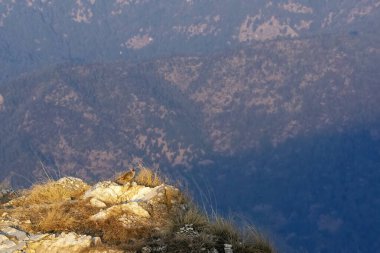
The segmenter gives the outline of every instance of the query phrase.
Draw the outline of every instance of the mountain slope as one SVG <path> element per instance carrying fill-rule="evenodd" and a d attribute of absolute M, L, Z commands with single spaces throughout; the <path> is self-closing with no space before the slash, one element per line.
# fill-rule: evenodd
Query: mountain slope
<path fill-rule="evenodd" d="M 44 1 L 40 0 L 24 1 L 1 0 L 0 5 L 0 63 L 2 74 L 0 81 L 12 79 L 20 73 L 57 63 L 70 62 L 85 63 L 101 61 L 147 59 L 176 54 L 199 54 L 264 41 L 279 39 L 300 38 L 322 34 L 341 32 L 361 32 L 365 30 L 376 30 L 379 17 L 380 3 L 376 0 L 353 1 L 349 0 L 334 2 L 325 0 L 316 2 L 304 0 L 300 1 L 228 0 L 209 0 L 205 1 L 193 0 L 168 1 L 140 0 L 78 0 L 62 1 L 54 0 Z"/>
<path fill-rule="evenodd" d="M 136 158 L 144 158 L 151 163 L 172 166 L 191 167 L 207 158 L 204 152 L 225 155 L 231 155 L 250 150 L 258 150 L 267 144 L 276 146 L 291 138 L 328 132 L 343 131 L 352 127 L 375 124 L 379 113 L 376 105 L 380 98 L 377 72 L 371 70 L 379 62 L 379 51 L 377 40 L 354 36 L 330 37 L 262 43 L 248 48 L 206 58 L 200 57 L 176 57 L 134 65 L 121 63 L 105 65 L 64 66 L 23 78 L 0 88 L 4 103 L 0 115 L 2 122 L 3 158 L 11 161 L 3 163 L 7 172 L 24 170 L 11 155 L 14 151 L 4 146 L 12 147 L 36 161 L 40 160 L 54 167 L 59 167 L 64 173 L 81 172 L 83 177 L 87 173 L 100 176 L 108 169 Z M 37 165 L 27 166 L 29 170 Z"/>

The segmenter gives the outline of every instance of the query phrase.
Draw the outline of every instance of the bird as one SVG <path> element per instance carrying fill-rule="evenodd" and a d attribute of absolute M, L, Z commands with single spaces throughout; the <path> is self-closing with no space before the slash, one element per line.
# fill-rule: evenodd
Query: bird
<path fill-rule="evenodd" d="M 135 174 L 135 169 L 132 167 L 130 170 L 124 173 L 118 177 L 116 178 L 115 182 L 121 185 L 126 185 L 124 184 L 128 183 L 134 178 Z"/>

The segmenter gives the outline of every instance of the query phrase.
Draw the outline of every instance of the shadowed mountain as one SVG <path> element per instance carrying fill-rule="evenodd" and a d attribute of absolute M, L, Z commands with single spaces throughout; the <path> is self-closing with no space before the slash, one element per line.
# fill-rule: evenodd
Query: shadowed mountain
<path fill-rule="evenodd" d="M 58 67 L 53 70 L 11 83 L 3 93 L 4 103 L 1 119 L 5 124 L 2 125 L 2 158 L 9 164 L 1 173 L 16 172 L 20 174 L 31 176 L 36 167 L 41 174 L 41 162 L 46 166 L 56 169 L 65 174 L 74 174 L 89 178 L 114 175 L 116 168 L 120 170 L 136 159 L 147 158 L 152 163 L 188 166 L 191 161 L 197 159 L 202 153 L 203 143 L 202 138 L 191 138 L 201 136 L 199 116 L 193 111 L 187 110 L 189 101 L 175 89 L 161 80 L 149 77 L 149 73 L 145 73 L 144 66 L 130 66 L 123 64 L 107 65 L 96 65 L 81 67 Z M 19 150 L 22 156 L 13 150 Z"/>
<path fill-rule="evenodd" d="M 260 227 L 267 230 L 280 243 L 285 252 L 365 252 L 379 247 L 380 221 L 378 211 L 380 207 L 379 167 L 380 163 L 380 133 L 365 131 L 360 125 L 342 133 L 332 132 L 306 137 L 296 137 L 276 147 L 266 147 L 260 152 L 249 152 L 229 159 L 221 157 L 214 166 L 200 168 L 188 178 L 190 182 L 195 181 L 203 191 L 194 191 L 198 198 L 208 206 L 212 206 L 218 210 L 224 210 L 225 215 L 232 211 L 238 219 L 253 221 Z M 371 127 L 379 129 L 380 123 Z"/>
<path fill-rule="evenodd" d="M 376 103 L 380 98 L 378 86 L 379 74 L 375 70 L 379 60 L 379 43 L 376 37 L 329 36 L 302 40 L 287 40 L 263 43 L 211 57 L 179 57 L 163 59 L 134 65 L 122 63 L 75 66 L 58 66 L 53 69 L 22 77 L 12 83 L 0 86 L 0 93 L 3 99 L 0 115 L 1 121 L 3 178 L 11 171 L 32 171 L 39 167 L 39 162 L 58 168 L 64 173 L 77 173 L 86 178 L 102 175 L 111 168 L 119 168 L 134 159 L 143 159 L 153 164 L 190 168 L 199 163 L 212 162 L 208 157 L 213 152 L 219 155 L 237 155 L 248 150 L 260 150 L 264 144 L 276 146 L 291 138 L 344 130 L 358 124 L 371 126 L 380 114 Z M 26 156 L 29 164 L 19 161 L 18 157 Z"/>
<path fill-rule="evenodd" d="M 26 71 L 35 70 L 55 63 L 87 63 L 99 61 L 150 59 L 162 56 L 184 54 L 201 54 L 238 46 L 255 44 L 259 42 L 279 39 L 302 38 L 323 34 L 333 34 L 340 32 L 355 34 L 368 30 L 376 30 L 379 17 L 380 3 L 376 0 L 313 1 L 305 0 L 290 1 L 286 0 L 275 1 L 259 0 L 179 0 L 175 1 L 165 0 L 158 1 L 152 0 L 32 0 L 24 1 L 2 0 L 0 4 L 0 65 L 2 73 L 0 81 L 8 80 Z"/>

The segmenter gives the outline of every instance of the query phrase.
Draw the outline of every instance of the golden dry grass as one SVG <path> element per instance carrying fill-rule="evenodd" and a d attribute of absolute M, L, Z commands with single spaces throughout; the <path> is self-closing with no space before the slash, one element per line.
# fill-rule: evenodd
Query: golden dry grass
<path fill-rule="evenodd" d="M 166 205 L 168 209 L 170 209 L 174 206 L 181 204 L 186 203 L 186 198 L 177 188 L 167 187 L 165 191 L 165 205 Z"/>
<path fill-rule="evenodd" d="M 71 201 L 69 202 L 59 203 L 50 205 L 40 212 L 41 215 L 33 222 L 35 231 L 50 232 L 74 231 L 80 233 L 85 233 L 92 232 L 91 228 L 93 224 L 88 218 L 93 215 L 100 210 L 93 207 L 86 202 L 82 201 Z"/>
<path fill-rule="evenodd" d="M 61 232 L 72 231 L 80 233 L 86 233 L 91 231 L 91 229 L 87 229 L 92 226 L 88 218 L 92 215 L 99 211 L 98 209 L 93 207 L 84 201 L 67 201 L 65 202 L 61 202 L 28 206 L 20 206 L 8 211 L 11 215 L 21 221 L 21 226 L 24 230 L 32 233 L 39 232 L 49 233 L 54 232 Z M 31 222 L 24 222 L 29 221 Z"/>
<path fill-rule="evenodd" d="M 98 234 L 102 239 L 102 241 L 108 244 L 112 245 L 117 246 L 123 249 L 136 249 L 144 245 L 147 239 L 149 239 L 154 232 L 154 226 L 150 224 L 132 226 L 127 228 L 117 217 L 113 217 L 104 221 L 94 222 L 93 226 L 96 228 Z"/>
<path fill-rule="evenodd" d="M 135 178 L 135 182 L 140 185 L 143 185 L 149 187 L 155 187 L 160 185 L 165 182 L 154 172 L 150 169 L 142 166 L 139 166 L 140 171 L 139 172 Z"/>
<path fill-rule="evenodd" d="M 49 232 L 54 232 L 69 231 L 75 228 L 77 221 L 66 209 L 62 204 L 55 204 L 48 207 L 44 210 L 39 212 L 40 216 L 35 220 L 35 224 L 34 228 L 36 231 Z"/>
<path fill-rule="evenodd" d="M 14 199 L 10 202 L 13 209 L 8 210 L 12 216 L 17 218 L 21 221 L 26 221 L 30 220 L 30 223 L 25 223 L 22 225 L 24 230 L 31 232 L 54 232 L 73 231 L 78 232 L 88 230 L 86 229 L 88 218 L 99 210 L 94 208 L 87 202 L 82 200 L 78 200 L 81 195 L 90 187 L 86 184 L 75 183 L 74 185 L 66 184 L 55 181 L 48 181 L 47 183 L 36 185 L 29 189 L 24 191 L 21 197 Z"/>
<path fill-rule="evenodd" d="M 14 200 L 13 204 L 17 206 L 26 203 L 29 205 L 42 204 L 48 204 L 60 202 L 78 198 L 80 196 L 90 187 L 86 185 L 82 185 L 78 187 L 68 187 L 62 184 L 60 184 L 55 181 L 49 181 L 48 183 L 35 185 L 31 189 L 24 191 L 24 197 Z"/>

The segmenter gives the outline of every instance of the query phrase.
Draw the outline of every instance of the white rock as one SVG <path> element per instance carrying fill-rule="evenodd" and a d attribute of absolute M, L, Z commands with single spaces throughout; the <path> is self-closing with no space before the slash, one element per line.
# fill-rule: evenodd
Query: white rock
<path fill-rule="evenodd" d="M 138 203 L 134 202 L 129 202 L 131 203 L 122 204 L 113 206 L 94 215 L 89 218 L 92 220 L 105 220 L 110 218 L 111 217 L 120 216 L 121 213 L 127 213 L 132 214 L 145 218 L 150 218 L 150 215 L 145 209 L 138 205 Z"/>
<path fill-rule="evenodd" d="M 147 201 L 157 196 L 158 193 L 164 191 L 165 185 L 161 185 L 153 188 L 140 185 L 133 186 L 133 184 L 129 185 L 119 185 L 113 182 L 109 181 L 105 181 L 99 183 L 95 185 L 90 189 L 84 193 L 83 198 L 86 199 L 96 199 L 106 204 L 110 204 L 112 205 L 116 204 L 120 204 L 124 202 L 132 202 Z M 94 200 L 89 200 L 93 202 L 93 206 L 96 206 L 98 203 Z"/>
<path fill-rule="evenodd" d="M 4 236 L 6 235 L 0 234 L 0 245 L 3 243 L 7 241 L 9 241 L 8 237 Z"/>
<path fill-rule="evenodd" d="M 21 250 L 26 246 L 26 242 L 25 241 L 21 241 L 19 242 L 15 245 L 11 247 L 4 251 L 0 251 L 3 253 L 9 253 L 7 252 L 11 253 L 18 252 Z"/>
<path fill-rule="evenodd" d="M 97 184 L 87 191 L 85 193 L 83 197 L 85 199 L 91 198 L 95 198 L 105 203 L 112 204 L 119 203 L 127 200 L 126 198 L 126 194 L 127 188 L 110 181 L 105 181 Z"/>
<path fill-rule="evenodd" d="M 71 185 L 81 185 L 86 184 L 83 180 L 78 178 L 72 177 L 65 177 L 61 178 L 56 182 L 60 184 Z"/>
<path fill-rule="evenodd" d="M 84 188 L 88 186 L 84 181 L 78 178 L 72 177 L 64 177 L 55 182 L 57 184 L 62 185 L 67 188 L 76 189 L 80 189 Z"/>
<path fill-rule="evenodd" d="M 108 206 L 103 202 L 99 200 L 96 198 L 91 198 L 90 203 L 93 207 L 102 208 L 104 208 Z"/>
<path fill-rule="evenodd" d="M 112 216 L 108 210 L 109 209 L 102 211 L 101 211 L 91 216 L 89 219 L 93 221 L 98 221 L 98 220 L 100 221 L 105 220 L 111 217 Z"/>
<path fill-rule="evenodd" d="M 0 252 L 8 252 L 7 250 L 12 247 L 16 245 L 16 243 L 10 240 L 7 236 L 0 234 Z"/>
<path fill-rule="evenodd" d="M 135 195 L 131 197 L 130 201 L 134 201 L 136 202 L 143 201 L 147 201 L 155 197 L 159 194 L 160 191 L 164 190 L 165 186 L 163 184 L 161 185 L 153 188 L 147 187 L 141 188 Z"/>
<path fill-rule="evenodd" d="M 28 238 L 27 234 L 23 231 L 16 229 L 12 227 L 5 227 L 0 230 L 7 235 L 12 237 L 16 237 L 19 240 L 24 240 L 28 239 Z"/>
<path fill-rule="evenodd" d="M 131 203 L 122 204 L 122 209 L 124 212 L 128 212 L 136 215 L 142 217 L 146 218 L 150 218 L 150 214 L 145 209 L 138 205 L 138 203 L 134 202 L 129 202 Z"/>
<path fill-rule="evenodd" d="M 35 249 L 35 253 L 47 253 L 45 252 L 54 253 L 66 252 L 75 253 L 79 253 L 84 251 L 90 247 L 92 240 L 91 236 L 79 235 L 73 232 L 68 233 L 62 233 L 56 238 L 45 240 L 39 241 L 38 244 L 33 247 Z"/>
<path fill-rule="evenodd" d="M 29 238 L 30 241 L 38 241 L 47 237 L 51 235 L 49 234 L 32 234 L 34 235 L 30 235 Z"/>

